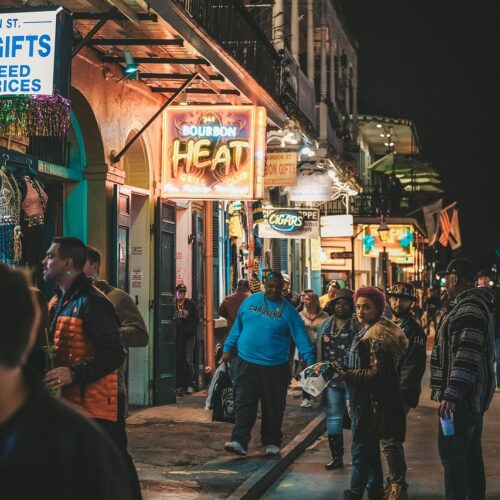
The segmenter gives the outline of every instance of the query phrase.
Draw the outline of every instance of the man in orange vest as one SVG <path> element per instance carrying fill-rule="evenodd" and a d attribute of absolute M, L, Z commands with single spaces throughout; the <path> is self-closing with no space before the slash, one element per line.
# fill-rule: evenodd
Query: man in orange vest
<path fill-rule="evenodd" d="M 127 459 L 127 453 L 118 437 L 118 381 L 117 370 L 125 360 L 125 351 L 121 343 L 118 317 L 114 307 L 107 297 L 94 286 L 92 280 L 82 272 L 87 259 L 87 247 L 81 240 L 71 237 L 55 237 L 42 263 L 44 279 L 54 281 L 59 289 L 49 304 L 50 331 L 54 339 L 54 368 L 46 373 L 45 382 L 49 389 L 60 389 L 62 397 L 77 407 L 90 417 L 106 431 Z M 133 490 L 137 491 L 136 474 L 130 467 L 130 473 Z M 140 499 L 140 491 L 135 497 Z"/>

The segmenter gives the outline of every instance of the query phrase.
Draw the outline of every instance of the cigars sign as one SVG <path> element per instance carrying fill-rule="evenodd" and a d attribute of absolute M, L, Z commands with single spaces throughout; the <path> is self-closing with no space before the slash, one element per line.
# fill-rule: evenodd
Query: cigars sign
<path fill-rule="evenodd" d="M 179 106 L 168 107 L 164 115 L 162 193 L 164 197 L 174 199 L 229 200 L 249 200 L 261 198 L 263 194 L 263 177 L 266 149 L 266 113 L 264 108 L 251 106 Z"/>
<path fill-rule="evenodd" d="M 319 209 L 291 208 L 267 208 L 263 210 L 264 221 L 258 225 L 258 236 L 262 238 L 297 239 L 314 239 L 319 237 L 319 222 L 320 220 Z"/>

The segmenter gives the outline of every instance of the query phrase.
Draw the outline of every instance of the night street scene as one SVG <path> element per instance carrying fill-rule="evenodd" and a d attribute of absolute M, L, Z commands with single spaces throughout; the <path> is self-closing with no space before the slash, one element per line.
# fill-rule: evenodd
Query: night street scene
<path fill-rule="evenodd" d="M 364 500 L 500 500 L 500 316 L 499 77 L 498 66 L 500 2 L 492 0 L 464 3 L 441 0 L 0 0 L 0 500 L 160 500 L 169 499 Z"/>

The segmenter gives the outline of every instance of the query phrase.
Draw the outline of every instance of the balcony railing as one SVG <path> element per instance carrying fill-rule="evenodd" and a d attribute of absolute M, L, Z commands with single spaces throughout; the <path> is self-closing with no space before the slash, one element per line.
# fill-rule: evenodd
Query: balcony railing
<path fill-rule="evenodd" d="M 28 153 L 35 156 L 40 160 L 41 160 L 62 166 L 67 166 L 70 164 L 71 150 L 72 145 L 66 136 L 62 137 L 31 137 L 28 148 Z"/>
<path fill-rule="evenodd" d="M 413 210 L 413 206 L 410 196 L 406 193 L 400 196 L 392 195 L 381 192 L 376 188 L 370 186 L 364 188 L 363 192 L 349 199 L 349 213 L 355 216 L 366 217 L 377 217 L 382 215 L 396 217 L 403 217 Z M 341 198 L 327 203 L 322 206 L 322 215 L 340 215 L 346 213 L 346 207 Z"/>
<path fill-rule="evenodd" d="M 316 102 L 314 85 L 309 80 L 302 70 L 300 66 L 295 60 L 289 51 L 285 47 L 284 52 L 284 63 L 282 93 L 284 98 L 288 97 L 298 108 L 305 117 L 309 120 L 311 124 L 315 124 L 315 110 Z"/>
<path fill-rule="evenodd" d="M 237 60 L 275 100 L 279 101 L 281 82 L 281 57 L 254 18 L 249 12 L 241 0 L 177 0 L 192 17 L 197 22 L 206 30 L 208 34 L 224 47 L 225 51 Z"/>

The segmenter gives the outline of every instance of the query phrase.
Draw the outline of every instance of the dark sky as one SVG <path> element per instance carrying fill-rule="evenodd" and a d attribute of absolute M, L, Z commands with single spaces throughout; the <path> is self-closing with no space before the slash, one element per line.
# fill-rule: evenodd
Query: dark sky
<path fill-rule="evenodd" d="M 500 57 L 500 3 L 493 0 L 479 0 L 475 2 L 461 2 L 466 7 L 459 7 L 459 2 L 446 0 L 341 0 L 349 24 L 359 44 L 359 84 L 360 114 L 377 107 L 385 111 L 388 116 L 405 117 L 415 120 L 422 147 L 423 159 L 429 161 L 440 171 L 445 191 L 445 202 L 458 201 L 462 233 L 463 253 L 481 265 L 493 263 L 495 247 L 500 246 L 500 112 L 498 95 L 500 91 L 499 65 Z"/>

